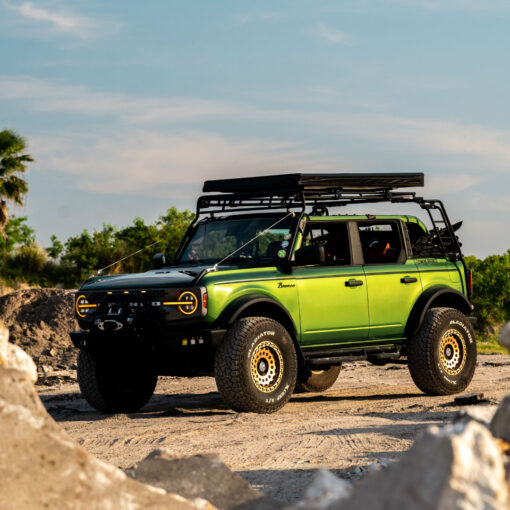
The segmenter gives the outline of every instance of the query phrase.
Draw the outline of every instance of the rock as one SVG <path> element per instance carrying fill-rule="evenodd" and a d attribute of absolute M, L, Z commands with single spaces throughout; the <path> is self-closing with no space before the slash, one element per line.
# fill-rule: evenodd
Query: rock
<path fill-rule="evenodd" d="M 32 510 L 44 508 L 80 509 L 157 509 L 190 510 L 213 508 L 209 503 L 202 501 L 195 504 L 175 494 L 167 494 L 161 489 L 146 486 L 131 479 L 118 469 L 94 458 L 68 436 L 47 413 L 35 392 L 30 371 L 14 368 L 9 364 L 3 363 L 0 367 L 0 454 L 1 506 L 3 510 L 17 509 Z M 5 333 L 2 332 L 2 345 L 5 344 Z"/>
<path fill-rule="evenodd" d="M 510 322 L 506 322 L 508 323 L 504 324 L 500 331 L 499 336 L 499 343 L 505 347 L 506 349 L 510 351 Z"/>
<path fill-rule="evenodd" d="M 304 498 L 288 510 L 300 509 L 313 510 L 321 510 L 326 509 L 334 502 L 338 502 L 349 497 L 352 491 L 352 484 L 337 477 L 328 470 L 321 468 L 317 472 L 312 482 L 305 491 Z"/>
<path fill-rule="evenodd" d="M 494 436 L 498 438 L 502 439 L 507 442 L 510 442 L 510 395 L 507 395 L 503 400 L 499 406 L 492 420 L 491 425 L 491 430 Z"/>
<path fill-rule="evenodd" d="M 484 394 L 480 392 L 481 393 L 477 393 L 467 394 L 461 395 L 454 398 L 454 403 L 460 405 L 475 405 L 484 402 L 488 402 L 488 400 L 484 398 Z"/>
<path fill-rule="evenodd" d="M 393 464 L 387 469 L 372 473 L 355 486 L 351 497 L 334 503 L 327 508 L 331 510 L 365 509 L 376 510 L 409 510 L 456 509 L 483 510 L 507 508 L 509 501 L 502 455 L 497 443 L 486 427 L 474 421 L 439 427 L 430 427 L 415 443 L 399 462 Z"/>
<path fill-rule="evenodd" d="M 9 332 L 5 326 L 0 323 L 0 365 L 9 368 L 14 368 L 19 370 L 25 372 L 33 384 L 37 381 L 37 370 L 33 361 L 22 349 L 15 345 L 9 343 Z"/>
<path fill-rule="evenodd" d="M 154 451 L 134 467 L 128 470 L 128 474 L 140 482 L 164 489 L 169 492 L 177 493 L 189 499 L 198 498 L 206 498 L 219 509 L 254 510 L 275 510 L 281 508 L 281 504 L 257 491 L 239 475 L 231 471 L 216 455 L 210 454 L 185 457 L 177 457 L 165 450 L 160 449 Z"/>
<path fill-rule="evenodd" d="M 453 416 L 452 423 L 466 423 L 469 421 L 473 420 L 489 428 L 492 420 L 498 408 L 498 405 L 479 405 L 475 406 L 462 408 Z"/>

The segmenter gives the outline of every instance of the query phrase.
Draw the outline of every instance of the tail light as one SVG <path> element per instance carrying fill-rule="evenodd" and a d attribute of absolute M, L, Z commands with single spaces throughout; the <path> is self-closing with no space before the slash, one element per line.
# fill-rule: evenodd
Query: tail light
<path fill-rule="evenodd" d="M 466 269 L 466 275 L 467 283 L 468 295 L 470 298 L 473 294 L 473 287 L 472 276 L 472 272 L 470 269 Z"/>

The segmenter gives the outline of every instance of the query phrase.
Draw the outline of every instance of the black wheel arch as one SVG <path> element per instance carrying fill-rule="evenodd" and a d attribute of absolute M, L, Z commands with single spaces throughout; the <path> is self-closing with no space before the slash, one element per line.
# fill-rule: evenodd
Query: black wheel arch
<path fill-rule="evenodd" d="M 273 319 L 280 323 L 288 332 L 292 339 L 295 347 L 299 363 L 304 363 L 304 358 L 299 345 L 297 329 L 293 318 L 283 305 L 277 301 L 267 296 L 258 294 L 249 294 L 244 296 L 237 298 L 226 307 L 215 322 L 216 326 L 226 329 L 240 319 L 247 317 L 257 316 L 266 317 Z"/>
<path fill-rule="evenodd" d="M 468 316 L 474 307 L 463 293 L 451 288 L 434 286 L 423 292 L 416 302 L 412 309 L 407 322 L 404 335 L 408 338 L 412 337 L 420 327 L 428 310 L 437 307 L 446 307 L 453 308 Z"/>

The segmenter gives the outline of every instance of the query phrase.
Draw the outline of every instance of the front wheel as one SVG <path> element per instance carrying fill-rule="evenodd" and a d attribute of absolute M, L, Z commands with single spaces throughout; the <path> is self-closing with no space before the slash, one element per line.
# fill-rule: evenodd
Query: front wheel
<path fill-rule="evenodd" d="M 79 386 L 83 396 L 92 407 L 105 413 L 124 413 L 137 411 L 149 401 L 155 389 L 157 382 L 157 376 L 153 374 L 141 373 L 140 368 L 132 359 L 131 364 L 128 359 L 123 363 L 107 357 L 97 357 L 86 351 L 80 351 L 78 357 L 77 375 Z"/>
<path fill-rule="evenodd" d="M 336 381 L 339 375 L 341 369 L 341 365 L 335 365 L 337 366 L 332 366 L 325 369 L 310 369 L 307 367 L 303 367 L 300 374 L 298 376 L 298 380 L 295 391 L 296 393 L 315 392 L 320 392 L 325 391 L 331 387 Z"/>
<path fill-rule="evenodd" d="M 420 328 L 416 334 L 410 341 L 408 347 L 408 362 L 410 373 L 416 385 L 424 392 L 431 395 L 447 395 L 461 392 L 468 386 L 472 379 L 476 366 L 477 352 L 475 336 L 471 323 L 464 314 L 455 309 L 441 307 L 428 310 Z"/>
<path fill-rule="evenodd" d="M 297 373 L 297 359 L 293 341 L 285 328 L 274 320 L 263 317 L 248 317 L 235 322 L 228 331 L 224 341 L 217 349 L 215 360 L 215 377 L 218 389 L 224 400 L 233 410 L 263 413 L 272 413 L 284 406 L 291 396 L 295 386 Z"/>

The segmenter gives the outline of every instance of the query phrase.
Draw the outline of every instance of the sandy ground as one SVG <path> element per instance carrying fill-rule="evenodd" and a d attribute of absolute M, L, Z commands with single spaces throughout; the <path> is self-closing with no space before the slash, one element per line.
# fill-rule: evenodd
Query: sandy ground
<path fill-rule="evenodd" d="M 161 378 L 153 398 L 141 412 L 125 415 L 106 416 L 91 409 L 80 395 L 77 384 L 66 384 L 50 387 L 39 387 L 39 394 L 50 413 L 71 436 L 95 456 L 122 468 L 129 467 L 157 448 L 165 448 L 177 455 L 190 455 L 200 453 L 215 453 L 230 467 L 259 489 L 282 501 L 289 502 L 300 497 L 318 467 L 326 467 L 345 479 L 360 477 L 360 469 L 378 459 L 395 460 L 408 449 L 419 432 L 429 425 L 447 423 L 460 407 L 453 403 L 454 397 L 431 397 L 421 394 L 413 384 L 406 366 L 396 365 L 376 367 L 364 362 L 345 364 L 336 385 L 323 394 L 296 394 L 280 412 L 271 415 L 237 414 L 224 406 L 212 378 Z M 510 390 L 510 355 L 480 356 L 474 379 L 466 393 L 483 392 L 489 403 L 498 403 Z"/>

